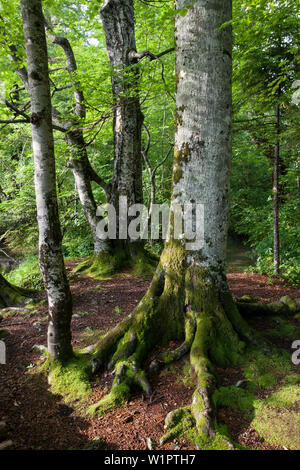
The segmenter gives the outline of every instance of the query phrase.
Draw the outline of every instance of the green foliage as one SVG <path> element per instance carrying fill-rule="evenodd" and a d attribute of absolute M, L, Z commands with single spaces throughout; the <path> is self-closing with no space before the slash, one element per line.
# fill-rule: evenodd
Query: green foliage
<path fill-rule="evenodd" d="M 233 5 L 233 79 L 234 129 L 230 224 L 231 231 L 242 236 L 252 250 L 258 272 L 273 274 L 272 186 L 273 154 L 275 139 L 275 106 L 279 102 L 281 111 L 280 148 L 280 234 L 281 278 L 294 283 L 300 282 L 300 207 L 299 203 L 300 169 L 298 158 L 299 150 L 299 135 L 296 124 L 299 119 L 299 107 L 294 99 L 298 81 L 297 72 L 299 57 L 299 34 L 297 4 L 294 0 L 279 0 L 275 3 L 264 0 L 236 0 Z M 87 113 L 85 121 L 76 123 L 83 129 L 86 142 L 91 142 L 87 149 L 91 164 L 103 179 L 110 182 L 113 172 L 113 156 L 111 70 L 105 48 L 104 34 L 98 12 L 103 3 L 98 1 L 44 0 L 43 6 L 46 17 L 52 20 L 56 33 L 67 36 L 73 48 L 77 63 L 76 77 L 85 96 Z M 32 156 L 29 125 L 21 123 L 17 125 L 2 127 L 0 145 L 0 236 L 6 232 L 5 240 L 11 249 L 29 255 L 36 252 L 38 237 L 35 205 Z M 145 122 L 151 134 L 151 144 L 148 155 L 152 169 L 163 159 L 174 140 L 175 92 L 175 55 L 173 51 L 157 61 L 144 58 L 140 63 L 139 91 Z M 67 166 L 70 151 L 62 134 L 55 130 L 55 142 L 58 198 L 63 237 L 63 248 L 65 257 L 83 257 L 91 255 L 93 250 L 93 239 L 75 189 L 71 171 Z M 168 0 L 158 5 L 134 0 L 136 41 L 138 51 L 148 50 L 156 54 L 174 46 L 174 14 L 185 15 L 193 6 L 193 2 L 187 2 L 180 11 L 173 11 L 173 0 Z M 49 41 L 48 45 L 51 62 L 51 88 L 54 106 L 59 110 L 64 118 L 73 119 L 75 106 L 74 87 L 63 88 L 71 83 L 61 48 Z M 25 89 L 15 90 L 22 85 L 8 56 L 8 45 L 3 42 L 0 52 L 0 81 L 3 85 L 5 98 L 29 112 L 28 95 Z M 9 36 L 13 44 L 20 45 L 18 55 L 23 61 L 24 53 L 19 1 L 15 0 L 4 0 L 0 7 L 1 21 L 0 36 L 5 39 Z M 156 203 L 169 202 L 171 190 L 172 153 L 156 174 Z M 144 202 L 150 204 L 150 182 L 148 172 L 144 164 L 143 178 Z M 97 205 L 105 201 L 103 190 L 93 182 L 93 191 Z M 1 104 L 0 119 L 13 119 L 14 113 Z M 131 80 L 132 69 L 124 70 L 124 79 Z M 102 114 L 107 116 L 99 133 L 101 123 L 96 124 Z M 162 246 L 155 243 L 153 251 L 159 255 Z M 143 130 L 143 148 L 148 140 Z M 144 272 L 142 261 L 136 270 Z"/>
<path fill-rule="evenodd" d="M 38 256 L 32 255 L 27 257 L 13 270 L 7 275 L 7 280 L 13 284 L 21 287 L 39 290 L 43 289 L 44 287 L 39 267 L 38 260 Z"/>

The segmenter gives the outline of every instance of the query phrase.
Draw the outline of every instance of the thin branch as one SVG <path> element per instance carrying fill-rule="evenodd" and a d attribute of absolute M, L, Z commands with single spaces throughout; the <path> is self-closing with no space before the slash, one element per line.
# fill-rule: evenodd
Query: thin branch
<path fill-rule="evenodd" d="M 157 60 L 159 60 L 159 58 L 171 52 L 175 51 L 175 46 L 157 54 L 154 54 L 147 50 L 142 52 L 132 51 L 129 54 L 129 58 L 130 60 L 134 60 L 135 59 L 139 61 L 146 57 L 150 59 L 150 61 Z"/>
<path fill-rule="evenodd" d="M 153 174 L 154 176 L 159 167 L 161 167 L 165 162 L 170 154 L 171 151 L 174 146 L 174 144 L 170 144 L 170 146 L 167 153 L 160 163 L 159 162 L 153 170 Z"/>

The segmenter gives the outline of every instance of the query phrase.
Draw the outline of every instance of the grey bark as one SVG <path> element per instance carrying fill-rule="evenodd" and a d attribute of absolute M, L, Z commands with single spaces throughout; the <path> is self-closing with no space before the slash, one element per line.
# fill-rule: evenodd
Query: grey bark
<path fill-rule="evenodd" d="M 56 189 L 56 180 L 54 146 L 52 124 L 51 102 L 48 69 L 48 59 L 41 0 L 21 0 L 21 7 L 27 59 L 28 83 L 28 89 L 31 101 L 31 125 L 35 172 L 35 186 L 38 224 L 39 228 L 39 259 L 41 271 L 47 292 L 49 308 L 48 349 L 51 358 L 63 361 L 69 358 L 72 354 L 70 323 L 72 315 L 72 298 L 67 279 L 65 270 L 61 243 L 62 239 L 59 219 Z"/>
<path fill-rule="evenodd" d="M 126 196 L 129 204 L 142 203 L 142 174 L 141 141 L 141 129 L 143 120 L 138 93 L 138 67 L 136 58 L 130 59 L 130 52 L 136 51 L 134 23 L 134 13 L 132 0 L 108 0 L 100 11 L 101 18 L 105 34 L 107 52 L 113 72 L 112 77 L 112 88 L 114 104 L 114 119 L 113 123 L 114 143 L 114 172 L 110 202 L 118 209 L 118 201 L 120 196 Z"/>
<path fill-rule="evenodd" d="M 175 26 L 177 94 L 176 101 L 177 116 L 175 138 L 175 155 L 173 173 L 173 186 L 172 203 L 183 204 L 190 201 L 204 205 L 204 245 L 200 250 L 189 252 L 188 263 L 198 264 L 210 271 L 216 279 L 217 289 L 228 289 L 224 283 L 226 243 L 227 239 L 228 209 L 231 157 L 232 100 L 231 91 L 232 61 L 232 46 L 231 27 L 220 28 L 221 25 L 231 19 L 231 0 L 211 1 L 199 0 L 194 3 L 194 7 L 188 10 L 187 16 L 176 15 Z M 175 5 L 176 9 L 184 8 L 190 1 L 176 0 Z"/>

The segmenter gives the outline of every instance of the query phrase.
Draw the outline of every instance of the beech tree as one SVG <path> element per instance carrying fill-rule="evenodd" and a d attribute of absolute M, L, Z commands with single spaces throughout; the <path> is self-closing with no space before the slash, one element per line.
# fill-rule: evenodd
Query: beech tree
<path fill-rule="evenodd" d="M 186 203 L 204 204 L 204 243 L 201 249 L 187 250 L 184 241 L 174 239 L 172 208 L 170 215 L 170 240 L 166 243 L 149 289 L 133 313 L 107 334 L 96 347 L 92 362 L 94 372 L 106 367 L 116 373 L 110 394 L 91 408 L 99 413 L 121 403 L 130 394 L 131 386 L 138 384 L 146 393 L 151 394 L 151 388 L 141 364 L 154 346 L 174 340 L 184 340 L 179 348 L 159 355 L 150 365 L 150 371 L 179 358 L 190 351 L 190 361 L 196 384 L 190 411 L 192 415 L 188 419 L 195 424 L 201 438 L 214 435 L 211 397 L 215 384 L 213 363 L 222 367 L 235 362 L 244 349 L 245 341 L 266 347 L 240 315 L 228 287 L 225 272 L 225 255 L 227 232 L 231 150 L 231 111 L 232 39 L 230 26 L 220 27 L 231 20 L 231 0 L 224 0 L 212 4 L 202 0 L 195 1 L 192 6 L 186 0 L 177 0 L 174 7 L 181 12 L 186 10 L 183 15 L 177 13 L 175 23 L 177 91 L 176 100 L 177 115 L 175 133 L 172 203 L 182 206 Z M 180 417 L 187 415 L 178 409 L 167 418 L 166 422 L 171 428 Z"/>
<path fill-rule="evenodd" d="M 37 213 L 39 232 L 39 261 L 41 271 L 47 292 L 49 308 L 48 351 L 51 359 L 66 361 L 72 354 L 70 325 L 72 314 L 72 298 L 67 279 L 65 270 L 61 243 L 62 239 L 59 219 L 56 189 L 56 179 L 50 91 L 48 71 L 48 57 L 41 0 L 21 0 L 21 7 L 27 59 L 28 89 L 31 102 L 31 119 L 32 145 L 34 157 L 35 177 L 35 186 Z"/>

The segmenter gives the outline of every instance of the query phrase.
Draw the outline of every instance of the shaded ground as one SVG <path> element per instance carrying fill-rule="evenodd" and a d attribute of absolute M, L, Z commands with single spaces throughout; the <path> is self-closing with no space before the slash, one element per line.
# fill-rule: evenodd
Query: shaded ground
<path fill-rule="evenodd" d="M 46 332 L 47 326 L 46 307 L 41 307 L 39 315 L 27 318 L 19 315 L 3 319 L 1 326 L 9 332 L 6 338 L 7 352 L 7 365 L 0 365 L 0 421 L 5 418 L 9 427 L 9 438 L 13 440 L 15 449 L 58 449 L 79 448 L 96 437 L 105 439 L 107 449 L 146 449 L 146 438 L 150 437 L 157 442 L 164 432 L 163 426 L 166 414 L 173 409 L 190 403 L 193 387 L 184 368 L 184 360 L 151 379 L 155 392 L 151 399 L 144 397 L 139 393 L 120 409 L 109 412 L 103 417 L 91 419 L 81 416 L 75 409 L 76 403 L 65 405 L 60 396 L 51 393 L 45 376 L 38 373 L 32 374 L 41 354 L 31 349 L 36 344 L 46 344 Z M 132 278 L 128 272 L 109 280 L 99 281 L 83 276 L 72 276 L 72 290 L 74 297 L 74 317 L 72 323 L 74 347 L 80 347 L 93 343 L 98 333 L 106 331 L 120 321 L 125 315 L 129 314 L 142 297 L 148 287 L 149 279 Z M 259 297 L 262 302 L 277 300 L 284 295 L 288 294 L 299 298 L 299 288 L 286 286 L 280 282 L 269 283 L 265 276 L 232 271 L 228 276 L 230 286 L 235 296 L 252 295 Z M 277 449 L 283 447 L 266 443 L 252 427 L 250 421 L 244 418 L 242 413 L 222 407 L 218 412 L 220 421 L 226 423 L 235 441 L 252 448 Z M 90 404 L 95 403 L 108 391 L 112 378 L 108 373 L 100 379 L 96 378 L 93 384 L 93 392 L 89 399 Z M 233 385 L 244 376 L 239 369 L 232 368 L 220 371 L 222 385 Z M 253 319 L 253 326 L 263 331 L 267 326 L 262 319 Z M 291 341 L 274 337 L 281 347 L 290 348 Z M 179 444 L 181 449 L 192 449 L 193 445 L 181 440 Z M 175 448 L 176 442 L 164 445 L 163 449 Z M 70 272 L 75 265 L 76 261 L 66 263 Z"/>

